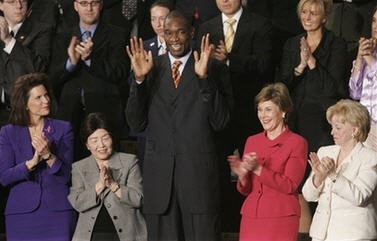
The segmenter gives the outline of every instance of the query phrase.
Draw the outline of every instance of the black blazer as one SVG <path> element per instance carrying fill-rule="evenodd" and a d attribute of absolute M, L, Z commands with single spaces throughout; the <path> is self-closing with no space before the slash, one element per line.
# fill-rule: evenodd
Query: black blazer
<path fill-rule="evenodd" d="M 300 40 L 305 34 L 298 35 L 288 40 L 284 47 L 283 56 L 281 66 L 280 80 L 288 86 L 294 103 L 295 109 L 291 124 L 291 128 L 301 134 L 308 139 L 311 152 L 316 150 L 319 146 L 319 143 L 315 143 L 315 139 L 320 139 L 320 136 L 329 136 L 329 127 L 325 118 L 325 114 L 328 107 L 334 104 L 340 99 L 348 97 L 347 89 L 348 79 L 345 78 L 346 70 L 346 46 L 343 40 L 330 31 L 324 29 L 322 40 L 313 54 L 316 60 L 316 68 L 311 70 L 307 67 L 301 76 L 294 76 L 294 68 L 300 63 Z M 305 124 L 301 120 L 309 117 L 313 120 Z M 315 129 L 315 133 L 306 135 L 309 131 Z M 313 123 L 317 128 L 313 128 Z"/>
<path fill-rule="evenodd" d="M 16 36 L 16 43 L 10 54 L 7 54 L 3 49 L 5 44 L 0 40 L 0 84 L 5 90 L 8 98 L 9 89 L 12 83 L 15 79 L 22 75 L 34 72 L 43 72 L 47 71 L 47 66 L 49 62 L 52 31 L 51 27 L 43 23 L 26 18 Z"/>
<path fill-rule="evenodd" d="M 260 131 L 260 126 L 254 110 L 254 98 L 263 86 L 268 82 L 272 80 L 271 70 L 272 64 L 272 25 L 267 19 L 257 14 L 251 13 L 244 9 L 240 18 L 236 31 L 232 49 L 228 56 L 229 62 L 229 66 L 235 102 L 235 108 L 233 118 L 236 122 L 236 126 L 241 126 L 245 141 L 247 136 Z M 209 33 L 211 43 L 218 45 L 220 40 L 224 41 L 223 24 L 221 14 L 220 15 L 206 22 L 199 28 L 198 44 L 203 35 Z"/>
<path fill-rule="evenodd" d="M 219 212 L 219 173 L 214 140 L 214 132 L 223 128 L 229 122 L 231 103 L 231 89 L 228 72 L 226 66 L 217 62 L 213 62 L 210 67 L 210 71 L 207 79 L 199 79 L 194 72 L 194 57 L 190 57 L 184 68 L 178 88 L 174 88 L 171 73 L 171 67 L 168 54 L 156 57 L 154 68 L 143 83 L 139 85 L 133 80 L 126 110 L 127 120 L 132 130 L 141 131 L 146 128 L 147 138 L 143 171 L 144 199 L 144 212 L 151 214 L 161 214 L 167 210 L 171 195 L 172 185 L 181 190 L 185 200 L 180 200 L 181 208 L 191 212 L 198 213 Z"/>
<path fill-rule="evenodd" d="M 124 48 L 126 45 L 123 33 L 120 28 L 100 22 L 97 27 L 92 39 L 94 44 L 90 59 L 91 63 L 90 67 L 86 66 L 81 60 L 73 72 L 66 71 L 66 63 L 68 59 L 67 49 L 73 35 L 77 36 L 81 39 L 81 34 L 78 24 L 73 28 L 72 32 L 57 35 L 54 42 L 54 48 L 50 70 L 55 92 L 59 98 L 58 117 L 72 122 L 76 135 L 84 114 L 95 112 L 101 112 L 106 116 L 112 126 L 118 131 L 114 134 L 120 133 L 125 124 L 124 109 L 128 91 L 127 90 L 128 85 L 127 80 L 130 68 L 129 61 Z"/>

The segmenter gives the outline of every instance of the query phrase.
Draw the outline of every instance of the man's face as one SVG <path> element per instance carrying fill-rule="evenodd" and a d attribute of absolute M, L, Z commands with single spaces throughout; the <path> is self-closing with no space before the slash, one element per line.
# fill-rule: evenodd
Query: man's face
<path fill-rule="evenodd" d="M 216 0 L 217 7 L 218 7 L 220 11 L 226 15 L 228 17 L 232 17 L 241 7 L 241 0 Z"/>
<path fill-rule="evenodd" d="M 166 17 L 169 13 L 170 12 L 168 8 L 163 7 L 159 6 L 156 6 L 151 9 L 151 24 L 155 33 L 159 36 L 159 38 L 163 40 L 164 38 L 164 32 L 163 28 L 164 22 Z"/>
<path fill-rule="evenodd" d="M 2 10 L 4 14 L 4 16 L 10 26 L 12 27 L 17 24 L 21 23 L 25 18 L 27 10 L 27 0 L 5 0 L 2 2 L 0 2 L 0 10 Z"/>
<path fill-rule="evenodd" d="M 75 1 L 74 2 L 74 7 L 79 16 L 80 20 L 80 24 L 84 27 L 89 27 L 94 24 L 95 24 L 99 21 L 101 9 L 102 9 L 102 1 L 96 0 L 77 0 Z"/>
<path fill-rule="evenodd" d="M 164 24 L 164 35 L 168 51 L 176 58 L 180 58 L 189 52 L 190 48 L 190 41 L 194 35 L 194 31 L 192 27 L 187 23 L 186 23 L 184 19 L 177 17 L 167 18 Z"/>

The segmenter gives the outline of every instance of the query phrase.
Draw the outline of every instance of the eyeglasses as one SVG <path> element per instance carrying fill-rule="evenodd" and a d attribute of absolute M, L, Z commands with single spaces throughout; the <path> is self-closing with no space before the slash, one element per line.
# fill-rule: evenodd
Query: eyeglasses
<path fill-rule="evenodd" d="M 10 5 L 14 6 L 19 3 L 19 4 L 23 6 L 27 5 L 27 2 L 29 1 L 25 0 L 10 0 L 6 1 L 3 1 L 6 3 Z"/>
<path fill-rule="evenodd" d="M 76 3 L 77 3 L 82 7 L 87 7 L 89 5 L 92 7 L 96 7 L 102 2 L 100 1 L 96 0 L 98 1 L 90 1 L 92 2 L 84 1 L 76 1 Z"/>

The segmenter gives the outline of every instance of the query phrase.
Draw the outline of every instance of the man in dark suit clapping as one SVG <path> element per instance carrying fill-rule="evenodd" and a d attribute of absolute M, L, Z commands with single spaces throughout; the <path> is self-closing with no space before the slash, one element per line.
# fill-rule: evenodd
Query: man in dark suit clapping
<path fill-rule="evenodd" d="M 103 113 L 109 121 L 111 126 L 114 128 L 115 140 L 119 140 L 120 136 L 126 135 L 126 126 L 124 112 L 125 103 L 127 98 L 127 79 L 130 67 L 128 58 L 124 50 L 126 43 L 122 29 L 118 27 L 110 25 L 100 20 L 101 11 L 103 3 L 102 0 L 78 0 L 74 2 L 74 8 L 79 17 L 79 24 L 73 27 L 71 32 L 58 34 L 54 40 L 54 45 L 50 70 L 54 86 L 55 93 L 59 99 L 58 117 L 71 122 L 75 133 L 75 160 L 86 157 L 86 147 L 80 141 L 79 134 L 79 130 L 82 120 L 88 113 L 97 112 Z"/>
<path fill-rule="evenodd" d="M 234 111 L 229 126 L 217 137 L 220 152 L 223 189 L 224 212 L 231 212 L 237 215 L 239 207 L 231 204 L 238 194 L 234 194 L 234 199 L 230 193 L 235 192 L 234 186 L 230 182 L 230 170 L 225 158 L 236 150 L 242 155 L 246 139 L 251 135 L 261 131 L 261 127 L 254 108 L 254 98 L 264 85 L 272 79 L 272 25 L 267 19 L 261 16 L 250 12 L 242 8 L 241 0 L 216 0 L 216 2 L 221 14 L 214 18 L 202 24 L 199 30 L 198 37 L 200 38 L 209 33 L 211 37 L 211 43 L 216 47 L 212 57 L 227 64 L 230 70 L 234 99 Z M 232 219 L 228 226 L 223 228 L 228 231 L 236 231 L 238 225 L 236 221 Z"/>

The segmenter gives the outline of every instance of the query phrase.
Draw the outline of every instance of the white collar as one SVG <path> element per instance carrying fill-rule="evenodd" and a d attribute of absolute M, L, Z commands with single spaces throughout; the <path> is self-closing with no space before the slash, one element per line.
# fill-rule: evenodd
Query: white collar
<path fill-rule="evenodd" d="M 235 24 L 237 25 L 240 19 L 241 15 L 243 11 L 243 9 L 241 6 L 240 8 L 231 18 L 236 20 L 236 23 Z M 229 18 L 230 17 L 227 17 L 223 12 L 222 15 L 222 20 L 224 24 Z"/>

